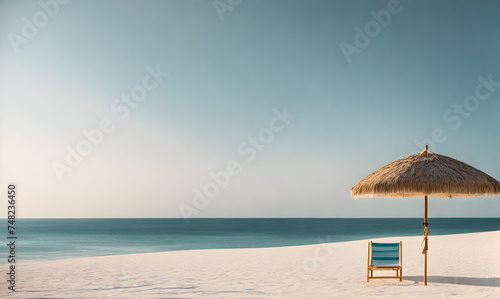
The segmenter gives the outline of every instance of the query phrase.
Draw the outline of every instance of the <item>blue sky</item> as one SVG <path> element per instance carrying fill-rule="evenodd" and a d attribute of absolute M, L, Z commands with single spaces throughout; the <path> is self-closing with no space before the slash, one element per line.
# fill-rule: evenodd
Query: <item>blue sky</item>
<path fill-rule="evenodd" d="M 499 179 L 498 151 L 500 147 L 500 85 L 500 36 L 500 1 L 343 1 L 244 1 L 219 16 L 212 1 L 71 1 L 42 1 L 0 1 L 0 177 L 3 186 L 12 181 L 19 185 L 19 209 L 21 217 L 225 217 L 422 217 L 423 199 L 352 199 L 349 188 L 373 171 L 401 157 L 420 151 L 435 131 L 438 141 L 431 144 L 432 151 L 459 159 Z M 431 198 L 429 217 L 499 216 L 500 197 L 447 199 Z M 74 167 L 67 166 L 68 147 L 76 151 L 79 143 L 87 140 L 81 130 L 93 131 L 104 118 L 109 120 L 114 128 Z M 196 192 L 214 184 L 213 174 L 226 169 L 228 161 L 236 161 L 239 170 L 215 196 L 193 203 Z M 134 102 L 125 120 L 112 108 L 115 101 L 141 87 L 146 76 L 149 84 L 158 83 L 141 102 Z M 256 149 L 249 141 L 249 136 L 269 137 L 270 122 L 285 110 L 294 117 Z M 372 32 L 369 43 L 347 59 L 340 46 L 343 42 L 355 47 L 356 27 L 366 34 L 366 24 Z M 372 12 L 391 17 L 386 26 L 376 25 Z M 159 83 L 152 78 L 148 68 L 167 73 Z M 54 170 L 55 162 L 72 170 L 58 176 Z M 257 156 L 248 162 L 248 153 L 253 148 Z M 35 35 L 26 28 L 35 26 Z M 477 100 L 476 89 L 484 100 Z"/>

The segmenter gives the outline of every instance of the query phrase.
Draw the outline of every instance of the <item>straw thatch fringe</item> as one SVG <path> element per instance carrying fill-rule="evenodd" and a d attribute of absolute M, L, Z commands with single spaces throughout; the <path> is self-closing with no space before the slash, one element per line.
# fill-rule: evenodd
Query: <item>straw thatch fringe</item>
<path fill-rule="evenodd" d="M 469 197 L 500 194 L 500 182 L 481 171 L 467 164 L 449 157 L 437 154 L 427 150 L 425 150 L 420 153 L 398 160 L 387 165 L 372 173 L 362 180 L 351 189 L 351 196 L 356 197 L 420 197 L 426 195 L 433 197 Z"/>

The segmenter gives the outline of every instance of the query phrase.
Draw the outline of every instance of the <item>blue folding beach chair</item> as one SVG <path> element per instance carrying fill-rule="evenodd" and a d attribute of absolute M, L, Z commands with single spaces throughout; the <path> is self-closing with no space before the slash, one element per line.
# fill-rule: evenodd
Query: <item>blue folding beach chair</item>
<path fill-rule="evenodd" d="M 402 242 L 396 243 L 374 243 L 370 241 L 368 244 L 368 259 L 367 282 L 371 279 L 392 278 L 399 278 L 400 281 L 402 281 Z M 396 270 L 396 276 L 381 276 L 373 277 L 373 270 Z"/>

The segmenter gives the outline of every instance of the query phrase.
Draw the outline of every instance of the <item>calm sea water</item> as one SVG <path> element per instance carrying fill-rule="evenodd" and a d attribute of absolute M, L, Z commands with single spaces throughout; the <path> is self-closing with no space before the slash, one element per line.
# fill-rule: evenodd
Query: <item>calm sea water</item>
<path fill-rule="evenodd" d="M 199 249 L 271 247 L 312 244 L 327 242 L 336 242 L 395 236 L 422 236 L 422 218 L 388 219 L 323 219 L 313 218 L 273 219 L 226 219 L 192 219 L 188 226 L 183 219 L 18 219 L 16 223 L 17 237 L 17 262 L 62 259 L 79 257 Z M 500 218 L 434 218 L 429 220 L 431 235 L 454 234 L 500 230 Z M 6 263 L 8 258 L 0 259 L 0 263 Z M 5 258 L 8 254 L 6 245 L 4 246 Z"/>

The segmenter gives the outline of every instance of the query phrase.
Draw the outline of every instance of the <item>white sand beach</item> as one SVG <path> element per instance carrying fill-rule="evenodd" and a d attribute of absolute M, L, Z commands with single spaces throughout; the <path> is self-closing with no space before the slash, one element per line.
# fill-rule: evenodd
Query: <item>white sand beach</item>
<path fill-rule="evenodd" d="M 423 286 L 423 256 L 421 252 L 421 237 L 404 237 L 373 239 L 382 242 L 403 241 L 403 282 L 396 279 L 382 279 L 366 282 L 367 240 L 302 246 L 254 249 L 233 249 L 197 250 L 85 258 L 38 262 L 20 263 L 16 265 L 16 293 L 8 292 L 6 279 L 1 280 L 0 298 L 51 297 L 106 297 L 129 298 L 133 297 L 217 298 L 421 298 L 500 298 L 500 231 L 438 236 L 431 236 L 429 247 L 428 286 Z M 3 264 L 2 270 L 5 279 L 8 266 Z"/>

